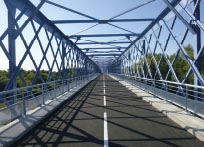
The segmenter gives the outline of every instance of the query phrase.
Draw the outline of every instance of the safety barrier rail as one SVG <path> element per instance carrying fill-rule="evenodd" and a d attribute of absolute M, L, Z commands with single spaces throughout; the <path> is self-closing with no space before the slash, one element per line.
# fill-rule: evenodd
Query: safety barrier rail
<path fill-rule="evenodd" d="M 144 78 L 135 77 L 135 76 L 116 74 L 112 74 L 118 78 L 134 85 L 141 89 L 145 90 L 145 91 L 154 95 L 169 102 L 178 106 L 186 110 L 187 111 L 197 115 L 203 118 L 204 118 L 204 87 L 202 86 L 197 86 L 189 84 L 185 84 L 169 81 L 160 80 L 156 80 Z"/>
<path fill-rule="evenodd" d="M 6 91 L 0 92 L 0 126 L 4 125 L 12 121 L 17 118 L 21 117 L 23 115 L 27 115 L 33 110 L 38 107 L 43 106 L 49 103 L 50 99 L 51 100 L 57 99 L 60 95 L 62 95 L 65 93 L 70 91 L 76 87 L 82 84 L 86 84 L 97 76 L 97 74 L 89 74 L 89 75 L 71 78 L 64 80 L 58 80 L 40 84 L 30 86 Z M 16 100 L 15 102 L 12 100 Z"/>

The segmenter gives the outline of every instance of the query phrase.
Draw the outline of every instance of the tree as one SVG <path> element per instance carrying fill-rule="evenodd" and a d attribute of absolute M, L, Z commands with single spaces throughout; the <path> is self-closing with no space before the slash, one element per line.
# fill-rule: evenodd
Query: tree
<path fill-rule="evenodd" d="M 179 52 L 178 56 L 177 57 L 173 66 L 173 68 L 180 82 L 182 82 L 186 75 L 186 74 L 188 71 L 190 67 L 188 63 L 182 53 L 183 52 Z M 185 45 L 184 48 L 186 52 L 191 60 L 194 60 L 194 51 L 191 45 L 189 43 L 186 47 Z M 187 78 L 185 83 L 192 84 L 193 84 L 193 74 L 189 74 L 191 75 Z M 170 61 L 171 61 L 175 58 L 176 54 L 174 54 L 170 56 Z M 173 77 L 171 77 L 171 80 L 173 80 Z"/>

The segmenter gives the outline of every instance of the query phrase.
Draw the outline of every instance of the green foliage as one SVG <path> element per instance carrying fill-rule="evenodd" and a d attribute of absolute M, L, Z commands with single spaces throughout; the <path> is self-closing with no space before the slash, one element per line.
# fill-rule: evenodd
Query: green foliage
<path fill-rule="evenodd" d="M 181 52 L 177 55 L 179 56 L 177 57 L 173 66 L 173 68 L 179 80 L 181 81 L 185 78 L 186 74 L 188 71 L 190 67 L 186 60 L 185 59 L 182 53 Z M 194 51 L 191 45 L 190 44 L 184 47 L 186 52 L 190 58 L 191 59 L 193 60 L 194 58 Z M 193 84 L 194 80 L 193 79 L 193 74 L 191 74 L 187 79 L 186 83 Z M 171 55 L 170 59 L 172 60 L 175 56 L 175 54 Z M 173 77 L 171 77 L 171 80 L 173 80 Z"/>
<path fill-rule="evenodd" d="M 36 75 L 36 71 L 32 70 L 28 70 L 20 69 L 20 71 L 19 71 L 27 84 L 27 85 L 31 85 L 33 81 L 34 83 L 32 84 L 40 84 L 44 82 L 58 80 L 62 79 L 63 73 L 62 71 L 57 72 L 55 71 L 51 72 L 46 70 L 41 70 L 39 74 L 37 75 Z M 9 80 L 9 75 L 8 71 L 4 70 L 0 70 L 0 91 L 3 91 L 5 87 Z M 67 69 L 65 75 L 66 73 L 66 78 L 75 77 L 76 75 L 76 70 L 81 71 L 81 69 Z M 16 83 L 18 88 L 27 86 L 25 84 L 19 76 L 17 76 L 16 79 Z M 41 90 L 39 89 L 35 89 L 37 93 L 41 93 Z M 52 87 L 53 89 L 53 85 L 49 85 L 50 90 Z M 34 77 L 36 76 L 36 79 L 34 81 Z M 41 79 L 39 75 L 41 75 L 42 79 Z M 71 74 L 73 75 L 70 75 Z"/>
<path fill-rule="evenodd" d="M 2 91 L 9 80 L 8 76 L 8 72 L 4 70 L 0 70 L 0 91 Z"/>
<path fill-rule="evenodd" d="M 175 81 L 174 76 L 173 78 L 171 71 L 170 73 L 168 77 L 167 77 L 166 77 L 169 70 L 170 69 L 167 62 L 165 58 L 161 53 L 155 54 L 154 53 L 155 62 L 153 59 L 151 54 L 149 52 L 146 56 L 146 59 L 150 67 L 150 71 L 152 75 L 152 77 L 158 80 L 160 79 L 159 73 L 156 69 L 156 65 L 157 64 L 159 67 L 162 78 L 165 79 L 167 78 L 167 80 Z M 180 82 L 182 82 L 186 75 L 190 67 L 185 58 L 181 52 L 176 56 L 176 54 L 168 55 L 165 56 L 170 60 L 171 65 L 173 63 L 173 68 L 177 77 Z M 143 61 L 143 59 L 142 59 L 138 62 L 140 63 L 135 63 L 132 68 L 135 70 L 138 68 L 139 72 L 142 73 L 142 69 L 144 70 L 145 74 L 147 74 L 146 65 Z M 190 44 L 184 47 L 184 48 L 186 52 L 191 60 L 194 60 L 194 51 L 191 45 Z M 191 73 L 185 82 L 186 83 L 193 84 L 194 82 L 194 77 L 193 73 Z M 203 70 L 202 68 L 201 73 L 203 76 L 204 78 L 204 68 Z M 203 51 L 201 59 L 204 59 L 204 53 Z M 201 67 L 204 67 L 204 63 L 202 60 Z M 174 63 L 173 62 L 174 58 L 176 57 L 176 59 Z M 135 73 L 137 72 L 135 71 L 134 71 Z M 154 63 L 156 62 L 156 64 Z"/>

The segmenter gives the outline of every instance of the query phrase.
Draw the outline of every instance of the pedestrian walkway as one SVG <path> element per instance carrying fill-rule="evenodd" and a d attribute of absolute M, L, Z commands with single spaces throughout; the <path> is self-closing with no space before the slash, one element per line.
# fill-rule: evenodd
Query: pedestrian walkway
<path fill-rule="evenodd" d="M 162 113 L 156 109 L 129 90 L 118 81 L 106 75 L 102 75 L 93 81 L 70 100 L 68 101 L 59 109 L 53 112 L 52 115 L 47 118 L 41 123 L 33 129 L 21 139 L 12 146 L 54 146 L 52 147 L 61 146 L 85 146 L 89 147 L 104 146 L 133 146 L 131 147 L 140 146 L 149 146 L 153 147 L 164 146 L 197 146 L 195 147 L 204 146 L 204 142 L 199 141 L 192 135 L 168 118 Z"/>

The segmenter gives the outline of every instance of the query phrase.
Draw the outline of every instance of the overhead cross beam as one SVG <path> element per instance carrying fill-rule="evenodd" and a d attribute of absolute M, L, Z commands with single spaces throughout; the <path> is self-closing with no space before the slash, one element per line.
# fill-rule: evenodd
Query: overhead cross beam
<path fill-rule="evenodd" d="M 115 37 L 128 36 L 128 37 L 131 36 L 137 36 L 141 35 L 138 33 L 134 33 L 136 34 L 96 34 L 82 35 L 73 35 L 68 37 L 70 38 L 74 38 L 89 37 Z"/>
<path fill-rule="evenodd" d="M 126 49 L 126 47 L 103 47 L 99 48 L 84 48 L 80 50 L 99 50 L 104 49 L 102 50 L 106 49 L 105 50 L 115 49 L 119 50 L 122 49 Z"/>
<path fill-rule="evenodd" d="M 136 42 L 144 36 L 152 27 L 166 16 L 171 10 L 171 8 L 170 10 L 167 6 L 157 17 L 158 18 L 154 18 L 156 19 L 150 23 L 141 33 L 140 36 L 130 43 L 130 45 L 126 48 L 127 49 L 122 52 L 124 53 L 121 53 L 121 57 L 135 42 Z M 174 0 L 171 2 L 171 6 L 175 7 L 181 0 Z"/>
<path fill-rule="evenodd" d="M 152 21 L 155 19 L 151 18 L 148 18 L 144 19 L 121 19 L 105 20 L 52 20 L 53 23 L 56 24 L 72 23 L 95 23 L 102 24 L 106 24 L 110 22 L 137 22 L 141 21 L 139 22 L 144 21 Z"/>
<path fill-rule="evenodd" d="M 121 54 L 89 54 L 91 55 L 87 55 L 92 57 L 99 56 L 119 56 Z"/>
<path fill-rule="evenodd" d="M 108 51 L 86 51 L 86 53 L 112 53 L 110 52 L 115 53 L 117 53 L 115 52 L 119 53 L 123 51 L 115 50 L 110 50 Z"/>
<path fill-rule="evenodd" d="M 75 44 L 80 45 L 85 45 L 88 44 L 86 45 L 91 44 L 129 44 L 132 42 L 130 41 L 115 41 L 113 42 L 79 42 Z"/>

